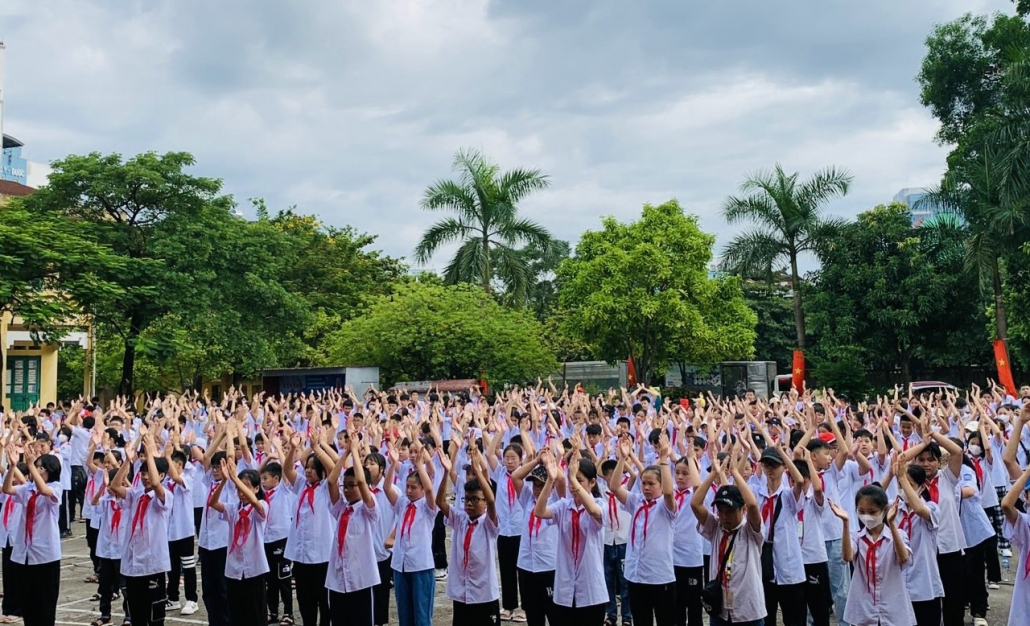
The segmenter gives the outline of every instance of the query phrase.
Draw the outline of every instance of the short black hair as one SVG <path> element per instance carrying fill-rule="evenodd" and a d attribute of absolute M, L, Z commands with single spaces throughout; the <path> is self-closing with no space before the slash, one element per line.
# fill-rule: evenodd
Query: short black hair
<path fill-rule="evenodd" d="M 268 474 L 276 478 L 281 478 L 282 474 L 282 468 L 281 464 L 275 461 L 269 461 L 261 468 L 260 473 L 263 474 Z"/>

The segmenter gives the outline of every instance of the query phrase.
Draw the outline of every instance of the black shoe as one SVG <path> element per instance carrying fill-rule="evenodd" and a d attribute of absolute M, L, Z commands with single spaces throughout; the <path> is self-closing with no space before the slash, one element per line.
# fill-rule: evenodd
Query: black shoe
<path fill-rule="evenodd" d="M 61 539 L 66 539 L 73 538 L 73 535 L 70 530 L 68 530 L 61 533 L 60 536 Z"/>

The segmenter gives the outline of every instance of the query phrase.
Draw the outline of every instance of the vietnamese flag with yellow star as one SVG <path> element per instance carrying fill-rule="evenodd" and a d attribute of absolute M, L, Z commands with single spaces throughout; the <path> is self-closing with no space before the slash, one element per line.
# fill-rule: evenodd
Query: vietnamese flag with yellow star
<path fill-rule="evenodd" d="M 1006 341 L 1001 339 L 994 340 L 994 350 L 996 363 L 998 371 L 998 380 L 1010 396 L 1017 397 L 1017 389 L 1015 385 L 1007 352 Z"/>
<path fill-rule="evenodd" d="M 794 350 L 793 354 L 792 383 L 794 388 L 798 393 L 802 393 L 804 384 L 805 372 L 805 360 L 803 350 Z"/>

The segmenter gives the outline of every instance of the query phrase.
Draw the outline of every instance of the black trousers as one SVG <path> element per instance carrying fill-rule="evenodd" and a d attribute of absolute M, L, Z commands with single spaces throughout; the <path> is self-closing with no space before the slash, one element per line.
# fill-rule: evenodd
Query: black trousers
<path fill-rule="evenodd" d="M 804 597 L 813 626 L 829 626 L 832 601 L 832 594 L 829 579 L 829 571 L 828 562 L 812 564 L 805 564 L 806 582 L 804 586 Z"/>
<path fill-rule="evenodd" d="M 194 511 L 195 536 L 199 537 L 200 533 L 200 529 L 203 517 L 203 507 L 197 507 L 193 509 Z"/>
<path fill-rule="evenodd" d="M 133 626 L 163 625 L 165 618 L 165 604 L 166 600 L 165 587 L 165 573 L 154 574 L 156 575 L 135 577 L 125 576 L 125 587 L 128 610 Z"/>
<path fill-rule="evenodd" d="M 201 591 L 210 626 L 229 626 L 228 599 L 225 571 L 227 548 L 209 550 L 200 547 L 198 552 L 200 560 L 201 572 Z"/>
<path fill-rule="evenodd" d="M 25 626 L 53 626 L 56 621 L 56 608 L 60 592 L 61 560 L 35 565 L 19 565 L 18 570 L 21 581 L 20 591 L 23 599 L 22 614 Z"/>
<path fill-rule="evenodd" d="M 130 615 L 127 599 L 127 595 L 124 591 L 124 582 L 120 572 L 121 559 L 108 559 L 100 558 L 99 585 L 98 593 L 100 597 L 98 609 L 102 617 L 110 619 L 112 612 L 112 600 L 115 590 L 122 590 L 122 610 L 126 615 Z"/>
<path fill-rule="evenodd" d="M 387 624 L 389 620 L 389 614 L 390 594 L 393 577 L 391 559 L 388 558 L 377 563 L 381 583 L 373 588 L 374 616 L 374 624 L 377 626 L 383 626 Z"/>
<path fill-rule="evenodd" d="M 266 623 L 264 588 L 265 576 L 257 576 L 252 578 L 237 579 L 227 578 L 226 582 L 229 595 L 229 609 L 230 625 L 235 626 L 246 626 L 257 625 Z"/>
<path fill-rule="evenodd" d="M 597 624 L 603 624 L 605 617 L 605 613 L 606 603 L 582 607 L 566 607 L 556 605 L 556 613 L 558 618 L 556 624 L 562 626 L 568 625 L 573 626 L 585 626 Z"/>
<path fill-rule="evenodd" d="M 290 570 L 290 565 L 284 556 L 286 538 L 277 541 L 264 544 L 265 555 L 269 566 L 269 571 L 266 575 L 265 586 L 266 607 L 268 616 L 278 617 L 280 599 L 283 606 L 283 616 L 293 617 L 292 574 L 284 574 Z"/>
<path fill-rule="evenodd" d="M 169 543 L 170 567 L 167 588 L 167 596 L 169 600 L 178 602 L 179 598 L 179 583 L 180 573 L 182 573 L 184 593 L 186 601 L 198 602 L 196 560 L 194 553 L 194 537 L 190 536 Z"/>
<path fill-rule="evenodd" d="M 965 581 L 963 580 L 965 571 L 962 552 L 957 552 L 937 554 L 937 562 L 945 594 L 942 610 L 944 626 L 964 626 L 965 605 L 964 592 Z"/>
<path fill-rule="evenodd" d="M 805 591 L 804 592 L 805 582 L 792 585 L 782 585 L 764 581 L 765 600 L 767 612 L 766 623 L 771 626 L 776 624 L 776 611 L 778 606 L 782 613 L 782 625 L 787 626 L 805 626 L 806 620 Z M 634 617 L 636 608 L 634 605 Z"/>
<path fill-rule="evenodd" d="M 987 578 L 987 582 L 996 583 L 1001 583 L 1001 570 L 998 549 L 998 537 L 995 535 L 985 540 L 983 551 Z"/>
<path fill-rule="evenodd" d="M 677 626 L 703 626 L 703 611 L 700 596 L 700 592 L 703 586 L 703 566 L 696 567 L 675 567 L 676 587 L 675 594 L 676 606 L 673 623 Z"/>
<path fill-rule="evenodd" d="M 996 538 L 992 537 L 973 547 L 967 547 L 964 558 L 968 575 L 962 586 L 965 591 L 964 600 L 968 601 L 971 617 L 986 617 L 988 606 L 988 591 L 986 586 L 985 555 L 986 545 L 994 540 L 996 546 Z M 994 552 L 994 558 L 997 559 L 997 552 L 995 547 Z"/>
<path fill-rule="evenodd" d="M 487 602 L 485 603 L 467 604 L 456 601 L 453 602 L 453 609 L 452 626 L 495 626 L 500 624 L 500 613 L 498 600 Z"/>
<path fill-rule="evenodd" d="M 23 566 L 11 560 L 12 548 L 9 542 L 2 550 L 2 565 L 3 587 L 2 614 L 9 616 L 22 616 L 22 609 L 21 585 L 22 587 L 21 570 Z"/>
<path fill-rule="evenodd" d="M 373 626 L 373 587 L 347 593 L 341 593 L 329 590 L 329 613 L 332 626 Z"/>
<path fill-rule="evenodd" d="M 527 626 L 544 626 L 547 622 L 552 626 L 557 624 L 556 608 L 553 602 L 553 594 L 555 571 L 531 572 L 518 568 L 518 578 L 521 595 L 522 607 L 526 614 Z"/>
<path fill-rule="evenodd" d="M 446 533 L 443 512 L 438 510 L 435 520 L 431 537 L 432 541 L 431 548 L 434 561 L 434 568 L 438 570 L 446 570 L 448 566 L 448 558 L 446 542 Z"/>
<path fill-rule="evenodd" d="M 628 582 L 628 590 L 633 613 L 632 612 L 634 626 L 673 626 L 676 603 L 676 582 L 665 584 L 648 584 Z"/>
<path fill-rule="evenodd" d="M 325 586 L 328 567 L 328 562 L 315 564 L 309 564 L 293 562 L 293 576 L 296 581 L 297 602 L 303 625 L 308 626 L 330 626 L 330 619 L 328 601 L 328 591 Z"/>
<path fill-rule="evenodd" d="M 87 520 L 86 527 L 86 536 L 90 559 L 93 565 L 93 571 L 96 575 L 99 571 L 99 559 L 96 555 L 96 549 L 99 533 L 99 528 L 93 528 L 91 522 Z"/>
<path fill-rule="evenodd" d="M 915 614 L 917 626 L 940 626 L 942 617 L 942 603 L 940 598 L 928 601 L 912 602 L 913 609 Z"/>
<path fill-rule="evenodd" d="M 83 505 L 85 501 L 85 491 L 88 480 L 88 476 L 85 467 L 81 465 L 74 465 L 71 467 L 72 473 L 72 495 L 69 508 L 73 520 L 74 518 L 75 505 L 79 504 L 79 515 L 82 516 Z"/>
<path fill-rule="evenodd" d="M 501 605 L 504 611 L 512 611 L 519 607 L 517 563 L 521 539 L 521 536 L 498 536 L 497 540 L 498 558 L 498 566 L 500 574 L 501 596 Z"/>
<path fill-rule="evenodd" d="M 62 534 L 70 530 L 70 519 L 71 513 L 70 508 L 71 500 L 70 495 L 67 490 L 63 490 L 60 504 L 59 519 L 59 529 Z"/>

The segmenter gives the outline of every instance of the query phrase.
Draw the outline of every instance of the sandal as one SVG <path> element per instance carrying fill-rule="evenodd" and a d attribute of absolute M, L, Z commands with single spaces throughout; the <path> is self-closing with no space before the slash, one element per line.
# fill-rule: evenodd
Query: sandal
<path fill-rule="evenodd" d="M 512 621 L 512 612 L 507 610 L 502 610 L 500 613 L 500 617 L 501 621 Z"/>
<path fill-rule="evenodd" d="M 512 613 L 511 621 L 518 623 L 525 623 L 527 620 L 524 612 L 516 608 Z"/>
<path fill-rule="evenodd" d="M 294 626 L 294 620 L 292 616 L 286 615 L 279 621 L 279 626 Z"/>
<path fill-rule="evenodd" d="M 112 626 L 112 622 L 110 617 L 104 618 L 106 617 L 101 617 L 96 619 L 92 622 L 90 626 Z"/>
<path fill-rule="evenodd" d="M 94 593 L 90 598 L 91 603 L 92 602 L 97 602 L 101 599 L 101 595 L 98 593 Z"/>
<path fill-rule="evenodd" d="M 93 583 L 99 583 L 99 581 L 98 576 L 94 574 L 86 578 L 83 582 L 88 584 Z"/>

